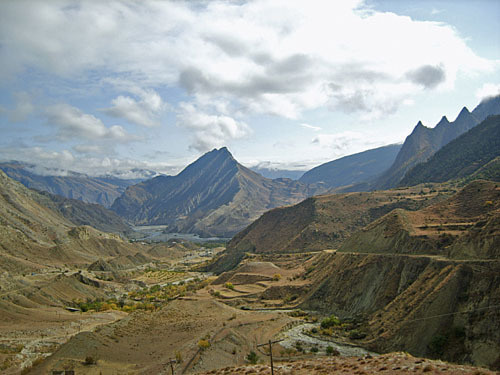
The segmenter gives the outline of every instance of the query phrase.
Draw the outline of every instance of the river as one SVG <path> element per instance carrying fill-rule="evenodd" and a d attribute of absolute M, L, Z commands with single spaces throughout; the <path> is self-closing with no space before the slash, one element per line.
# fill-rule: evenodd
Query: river
<path fill-rule="evenodd" d="M 377 355 L 376 353 L 370 352 L 363 348 L 340 343 L 332 341 L 324 340 L 310 336 L 302 332 L 310 330 L 315 327 L 318 328 L 318 324 L 305 323 L 293 327 L 288 330 L 281 333 L 279 339 L 284 340 L 280 342 L 281 346 L 288 349 L 296 349 L 296 342 L 300 342 L 302 347 L 308 351 L 310 351 L 311 347 L 317 347 L 320 352 L 326 352 L 326 348 L 330 346 L 337 350 L 341 356 L 363 356 L 368 354 L 373 355 Z"/>
<path fill-rule="evenodd" d="M 136 239 L 139 241 L 166 242 L 173 239 L 185 240 L 195 242 L 201 243 L 210 242 L 221 242 L 230 240 L 230 238 L 211 237 L 207 238 L 201 237 L 197 234 L 185 233 L 167 233 L 166 230 L 168 226 L 166 225 L 150 225 L 146 226 L 133 226 L 132 229 L 142 235 L 142 237 Z"/>

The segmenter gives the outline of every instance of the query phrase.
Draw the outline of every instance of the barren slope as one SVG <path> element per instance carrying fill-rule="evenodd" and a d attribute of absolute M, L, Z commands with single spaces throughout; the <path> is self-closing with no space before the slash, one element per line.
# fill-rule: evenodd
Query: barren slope
<path fill-rule="evenodd" d="M 337 248 L 353 233 L 371 222 L 396 208 L 404 208 L 410 210 L 416 210 L 443 199 L 451 192 L 448 187 L 438 186 L 432 187 L 416 187 L 366 193 L 353 193 L 318 196 L 310 198 L 294 206 L 274 209 L 267 212 L 260 218 L 239 233 L 229 242 L 226 253 L 209 269 L 215 272 L 221 272 L 233 268 L 242 258 L 245 252 L 260 253 L 286 253 Z"/>
<path fill-rule="evenodd" d="M 398 209 L 377 220 L 354 234 L 341 246 L 340 251 L 371 253 L 435 254 L 453 258 L 486 259 L 500 259 L 500 253 L 500 189 L 499 184 L 494 182 L 481 180 L 470 183 L 462 190 L 447 200 L 414 212 Z"/>
<path fill-rule="evenodd" d="M 0 269 L 15 273 L 25 270 L 30 270 L 53 266 L 63 266 L 67 264 L 83 264 L 90 263 L 101 257 L 132 254 L 137 252 L 133 246 L 121 240 L 117 235 L 104 233 L 87 226 L 78 227 L 55 212 L 36 202 L 41 200 L 37 192 L 29 190 L 0 171 Z"/>

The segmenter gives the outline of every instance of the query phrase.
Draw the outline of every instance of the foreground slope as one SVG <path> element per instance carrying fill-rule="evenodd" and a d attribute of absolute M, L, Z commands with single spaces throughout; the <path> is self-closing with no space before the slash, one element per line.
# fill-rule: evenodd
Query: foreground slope
<path fill-rule="evenodd" d="M 475 375 L 496 375 L 496 372 L 469 366 L 458 365 L 444 362 L 415 357 L 403 352 L 397 352 L 379 356 L 351 357 L 318 357 L 292 361 L 282 360 L 274 364 L 274 372 L 280 374 L 307 375 L 375 374 L 382 373 L 386 375 L 421 374 L 433 375 L 445 373 L 460 375 L 470 374 Z M 251 365 L 237 366 L 204 372 L 199 375 L 223 375 L 232 374 L 239 375 L 256 373 L 264 375 L 273 373 L 269 364 Z"/>
<path fill-rule="evenodd" d="M 417 356 L 424 356 L 500 369 L 500 311 L 498 307 L 500 300 L 500 262 L 496 260 L 449 260 L 423 255 L 336 253 L 323 252 L 307 264 L 308 272 L 306 276 L 311 281 L 300 303 L 301 309 L 321 311 L 327 314 L 335 314 L 345 319 L 356 318 L 363 323 L 356 329 L 367 337 L 356 340 L 359 345 L 376 352 L 405 351 Z"/>
<path fill-rule="evenodd" d="M 395 144 L 374 149 L 347 156 L 325 163 L 310 170 L 298 180 L 307 184 L 323 182 L 330 188 L 356 184 L 368 181 L 372 179 L 389 168 L 394 161 L 402 145 Z"/>
<path fill-rule="evenodd" d="M 313 189 L 299 182 L 286 179 L 271 180 L 263 177 L 238 163 L 225 147 L 207 153 L 186 168 L 176 176 L 160 176 L 128 188 L 122 196 L 115 201 L 112 208 L 119 215 L 136 224 L 148 224 L 152 225 L 165 224 L 169 226 L 169 231 L 196 233 L 211 236 L 231 236 L 249 224 L 267 210 L 274 207 L 298 202 L 312 194 Z"/>
<path fill-rule="evenodd" d="M 88 264 L 102 257 L 121 254 L 126 255 L 135 253 L 135 248 L 121 240 L 117 235 L 104 233 L 88 226 L 77 226 L 59 214 L 38 203 L 42 198 L 34 191 L 28 189 L 21 184 L 11 179 L 0 170 L 0 269 L 15 273 L 25 270 L 31 270 L 54 266 L 63 266 L 67 264 Z"/>
<path fill-rule="evenodd" d="M 493 165 L 487 166 L 494 159 L 500 157 L 500 116 L 490 116 L 483 122 L 464 134 L 452 141 L 437 152 L 426 162 L 416 166 L 407 173 L 400 183 L 401 186 L 415 185 L 419 183 L 428 182 L 442 182 L 454 179 L 461 179 L 466 178 L 477 173 L 481 173 L 480 169 L 484 167 L 489 169 L 493 172 Z M 495 179 L 500 174 L 500 170 L 490 176 Z"/>

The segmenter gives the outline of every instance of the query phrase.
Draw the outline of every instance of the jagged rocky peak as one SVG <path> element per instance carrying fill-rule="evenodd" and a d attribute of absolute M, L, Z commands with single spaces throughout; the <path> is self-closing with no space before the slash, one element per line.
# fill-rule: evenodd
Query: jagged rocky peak
<path fill-rule="evenodd" d="M 429 129 L 427 127 L 423 125 L 422 121 L 419 121 L 410 135 L 410 137 L 412 133 L 413 134 L 424 131 L 425 129 Z"/>
<path fill-rule="evenodd" d="M 465 107 L 463 107 L 453 124 L 454 124 L 454 127 L 458 127 L 462 128 L 460 132 L 464 132 L 471 129 L 473 127 L 478 124 L 478 121 L 476 117 Z M 454 138 L 453 136 L 452 139 Z"/>
<path fill-rule="evenodd" d="M 436 129 L 440 129 L 444 130 L 445 129 L 450 125 L 450 121 L 448 120 L 446 116 L 442 116 L 441 120 L 438 123 L 435 127 Z"/>
<path fill-rule="evenodd" d="M 438 124 L 437 123 L 438 127 L 440 124 L 448 124 L 450 123 L 446 116 L 442 116 L 442 117 Z"/>
<path fill-rule="evenodd" d="M 205 168 L 209 168 L 214 171 L 221 167 L 223 165 L 227 166 L 230 165 L 235 167 L 238 163 L 226 147 L 223 147 L 219 149 L 214 149 L 206 153 L 186 167 L 179 175 L 182 176 L 192 173 L 194 171 L 204 170 Z"/>
<path fill-rule="evenodd" d="M 222 147 L 218 149 L 214 148 L 213 150 L 208 152 L 201 157 L 203 158 L 207 157 L 212 159 L 219 158 L 223 160 L 230 160 L 236 162 L 235 158 L 233 156 L 227 147 Z"/>
<path fill-rule="evenodd" d="M 456 121 L 457 120 L 461 118 L 461 117 L 468 116 L 471 114 L 467 107 L 464 106 L 457 117 Z"/>

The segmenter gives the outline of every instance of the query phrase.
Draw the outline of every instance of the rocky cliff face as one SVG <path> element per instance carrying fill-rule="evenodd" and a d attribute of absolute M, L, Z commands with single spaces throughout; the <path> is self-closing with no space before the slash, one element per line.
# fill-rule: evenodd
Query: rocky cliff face
<path fill-rule="evenodd" d="M 326 314 L 334 313 L 342 317 L 363 316 L 366 323 L 360 329 L 368 335 L 361 343 L 375 351 L 383 352 L 400 350 L 423 356 L 440 357 L 450 361 L 465 362 L 496 368 L 500 365 L 500 262 L 440 260 L 432 257 L 421 256 L 339 253 L 323 253 L 314 261 L 310 275 L 314 280 L 301 308 L 321 311 Z"/>
<path fill-rule="evenodd" d="M 167 224 L 171 232 L 188 232 L 211 236 L 231 236 L 249 224 L 267 210 L 274 207 L 299 202 L 318 190 L 299 182 L 286 179 L 270 180 L 244 167 L 235 160 L 226 148 L 207 153 L 186 168 L 176 176 L 163 176 L 129 187 L 123 195 L 114 202 L 112 209 L 119 215 L 136 224 Z"/>

